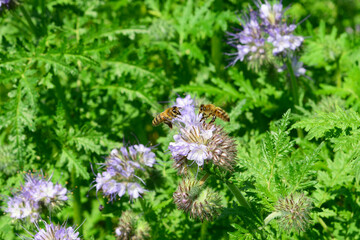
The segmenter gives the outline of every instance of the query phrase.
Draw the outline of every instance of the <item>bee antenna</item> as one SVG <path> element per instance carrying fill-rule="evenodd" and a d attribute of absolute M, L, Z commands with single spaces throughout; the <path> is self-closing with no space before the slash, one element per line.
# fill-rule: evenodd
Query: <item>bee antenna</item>
<path fill-rule="evenodd" d="M 90 164 L 91 170 L 94 175 L 95 177 L 96 175 L 94 171 L 92 163 L 90 161 Z"/>
<path fill-rule="evenodd" d="M 138 144 L 140 144 L 139 140 L 133 132 L 131 132 L 131 136 L 132 134 L 136 140 Z"/>

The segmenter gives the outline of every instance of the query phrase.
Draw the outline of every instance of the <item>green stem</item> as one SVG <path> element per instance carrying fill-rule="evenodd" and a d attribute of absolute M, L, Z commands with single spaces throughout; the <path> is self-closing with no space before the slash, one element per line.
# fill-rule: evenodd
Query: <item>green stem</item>
<path fill-rule="evenodd" d="M 296 105 L 299 105 L 299 101 L 298 90 L 297 80 L 292 67 L 291 60 L 288 58 L 287 57 L 286 64 L 287 68 L 289 72 L 290 76 L 291 90 L 293 97 L 294 109 Z"/>
<path fill-rule="evenodd" d="M 76 173 L 75 169 L 72 169 L 71 176 L 72 188 L 74 189 L 73 192 L 73 210 L 74 218 L 74 222 L 78 227 L 82 222 L 82 216 L 81 203 L 80 188 L 78 182 L 78 178 L 76 177 Z M 78 230 L 81 231 L 81 228 Z"/>
<path fill-rule="evenodd" d="M 207 179 L 210 175 L 209 173 L 206 173 L 199 182 L 199 185 L 203 185 Z"/>
<path fill-rule="evenodd" d="M 241 206 L 243 206 L 247 208 L 252 212 L 251 206 L 250 205 L 246 200 L 245 198 L 240 191 L 234 184 L 228 182 L 226 183 L 228 187 L 235 197 Z"/>
<path fill-rule="evenodd" d="M 21 5 L 19 7 L 25 18 L 30 28 L 35 35 L 36 36 L 38 36 L 38 32 L 36 27 L 33 23 L 30 16 L 25 8 Z"/>
<path fill-rule="evenodd" d="M 282 215 L 282 213 L 280 212 L 274 212 L 272 213 L 265 218 L 264 223 L 266 225 L 272 220 L 277 217 L 283 216 Z"/>
<path fill-rule="evenodd" d="M 201 240 L 205 240 L 209 238 L 207 238 L 207 233 L 208 223 L 205 219 L 201 226 L 201 230 L 200 237 Z"/>
<path fill-rule="evenodd" d="M 149 220 L 147 216 L 147 209 L 144 201 L 141 197 L 139 198 L 138 198 L 140 202 L 144 215 L 145 219 L 149 222 Z"/>
<path fill-rule="evenodd" d="M 339 60 L 340 59 L 337 59 L 336 64 L 336 76 L 335 74 L 336 80 L 337 88 L 341 88 L 342 85 L 341 74 Z"/>
<path fill-rule="evenodd" d="M 298 90 L 299 91 L 298 83 L 297 85 L 297 79 L 294 73 L 291 62 L 290 58 L 287 58 L 285 62 L 290 75 L 290 86 L 293 97 L 293 106 L 295 113 L 296 111 L 295 105 L 300 105 Z M 303 138 L 304 136 L 302 131 L 303 130 L 299 128 L 298 127 L 297 132 L 299 138 Z"/>

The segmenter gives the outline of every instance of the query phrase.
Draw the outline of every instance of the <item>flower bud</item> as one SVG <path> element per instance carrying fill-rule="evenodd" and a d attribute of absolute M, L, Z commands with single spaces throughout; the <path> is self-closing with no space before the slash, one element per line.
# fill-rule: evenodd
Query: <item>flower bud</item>
<path fill-rule="evenodd" d="M 219 215 L 219 212 L 222 207 L 220 202 L 220 198 L 216 192 L 210 188 L 204 187 L 198 181 L 188 178 L 183 180 L 179 185 L 177 191 L 173 195 L 174 201 L 178 208 L 183 210 L 187 213 L 190 213 L 190 217 L 199 219 L 202 221 L 205 219 L 211 221 L 215 217 Z"/>
<path fill-rule="evenodd" d="M 311 200 L 302 193 L 295 193 L 291 194 L 286 198 L 279 199 L 275 207 L 276 211 L 279 215 L 278 221 L 281 227 L 285 230 L 291 230 L 304 231 L 310 222 L 309 212 L 312 208 L 312 204 Z"/>
<path fill-rule="evenodd" d="M 143 220 L 130 210 L 128 210 L 123 212 L 121 216 L 119 221 L 119 225 L 115 230 L 116 235 L 118 240 L 131 240 L 138 240 L 149 239 L 150 237 L 150 228 L 147 222 Z"/>

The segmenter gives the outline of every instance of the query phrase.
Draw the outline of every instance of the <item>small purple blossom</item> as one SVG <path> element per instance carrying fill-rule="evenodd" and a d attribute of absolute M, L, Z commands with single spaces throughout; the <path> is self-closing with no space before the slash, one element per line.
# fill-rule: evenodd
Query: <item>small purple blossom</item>
<path fill-rule="evenodd" d="M 99 164 L 106 168 L 102 173 L 98 173 L 94 182 L 94 187 L 96 187 L 96 192 L 102 191 L 105 196 L 109 197 L 110 202 L 116 200 L 117 196 L 120 198 L 127 192 L 130 196 L 130 200 L 140 197 L 146 191 L 137 181 L 144 182 L 139 175 L 144 174 L 146 167 L 152 167 L 156 162 L 155 157 L 155 153 L 152 152 L 152 148 L 146 147 L 142 144 L 134 145 L 127 147 L 122 147 L 119 149 L 113 149 L 110 154 L 106 159 L 105 163 Z"/>
<path fill-rule="evenodd" d="M 294 74 L 296 77 L 305 76 L 306 70 L 303 66 L 303 63 L 299 61 L 300 60 L 296 57 L 294 55 L 291 59 L 292 71 L 293 69 Z M 286 64 L 285 64 L 280 67 L 277 68 L 278 72 L 282 72 L 287 69 Z"/>
<path fill-rule="evenodd" d="M 0 8 L 4 6 L 8 6 L 9 5 L 11 1 L 9 0 L 0 0 Z"/>
<path fill-rule="evenodd" d="M 271 60 L 271 56 L 275 57 L 281 54 L 286 54 L 294 51 L 299 48 L 304 40 L 303 36 L 296 36 L 293 34 L 297 26 L 294 24 L 286 24 L 287 17 L 284 14 L 287 8 L 283 8 L 281 1 L 272 5 L 266 0 L 264 3 L 261 1 L 255 2 L 259 10 L 251 10 L 249 14 L 243 14 L 240 20 L 243 27 L 242 31 L 235 33 L 229 33 L 229 44 L 237 49 L 236 53 L 228 54 L 234 56 L 230 65 L 234 65 L 238 61 L 244 61 L 245 58 L 253 68 L 257 68 L 258 65 L 261 65 Z"/>
<path fill-rule="evenodd" d="M 5 212 L 9 213 L 11 218 L 25 220 L 23 219 L 28 219 L 32 222 L 38 221 L 41 211 L 42 213 L 45 209 L 54 210 L 62 206 L 68 199 L 67 194 L 68 190 L 58 183 L 54 184 L 51 180 L 52 176 L 47 180 L 41 175 L 27 174 L 25 178 L 26 179 L 25 183 L 17 193 L 15 193 L 13 197 L 9 197 L 7 204 L 8 206 L 5 210 Z"/>
<path fill-rule="evenodd" d="M 6 9 L 10 9 L 15 6 L 16 6 L 17 2 L 18 1 L 12 0 L 0 0 L 0 14 L 6 10 Z"/>
<path fill-rule="evenodd" d="M 174 142 L 170 143 L 168 148 L 170 151 L 175 162 L 175 168 L 177 168 L 179 173 L 186 174 L 189 167 L 195 163 L 197 167 L 201 167 L 210 162 L 227 170 L 232 170 L 232 166 L 234 165 L 236 156 L 236 145 L 234 140 L 230 138 L 222 128 L 215 124 L 209 124 L 204 121 L 201 121 L 202 115 L 195 112 L 195 102 L 193 98 L 191 102 L 187 100 L 192 98 L 189 95 L 184 98 L 177 98 L 175 103 L 181 103 L 182 107 L 180 108 L 181 116 L 173 120 L 174 125 L 179 129 L 178 134 L 174 135 Z"/>
<path fill-rule="evenodd" d="M 70 227 L 66 228 L 65 223 L 62 225 L 55 225 L 52 223 L 49 224 L 44 221 L 41 221 L 44 223 L 45 227 L 44 229 L 40 228 L 38 224 L 36 223 L 35 225 L 38 230 L 38 232 L 33 235 L 32 234 L 33 240 L 80 240 L 78 231 L 72 227 Z"/>

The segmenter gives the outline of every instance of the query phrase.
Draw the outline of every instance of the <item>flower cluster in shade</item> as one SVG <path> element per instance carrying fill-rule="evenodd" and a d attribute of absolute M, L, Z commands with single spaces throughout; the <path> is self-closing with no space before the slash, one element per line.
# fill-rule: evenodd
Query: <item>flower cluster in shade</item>
<path fill-rule="evenodd" d="M 206 219 L 206 220 L 211 221 L 215 217 L 219 215 L 222 208 L 221 204 L 221 200 L 218 194 L 213 190 L 207 187 L 205 187 L 197 181 L 189 178 L 185 178 L 179 185 L 177 190 L 173 194 L 174 201 L 178 208 L 189 214 L 192 218 L 196 218 L 202 221 Z"/>
<path fill-rule="evenodd" d="M 0 14 L 7 9 L 9 9 L 16 5 L 16 1 L 14 0 L 0 0 Z"/>
<path fill-rule="evenodd" d="M 275 207 L 276 212 L 279 214 L 278 220 L 280 227 L 286 231 L 294 230 L 297 231 L 305 231 L 310 222 L 310 217 L 309 215 L 312 208 L 312 204 L 311 200 L 302 193 L 295 193 L 288 196 L 289 197 L 279 199 Z"/>
<path fill-rule="evenodd" d="M 110 201 L 116 200 L 117 196 L 120 198 L 127 192 L 132 200 L 142 196 L 141 195 L 146 191 L 138 182 L 145 182 L 138 176 L 144 172 L 146 167 L 152 167 L 155 163 L 155 154 L 151 151 L 152 149 L 141 144 L 138 145 L 134 145 L 127 147 L 122 147 L 119 149 L 113 149 L 110 154 L 106 159 L 105 163 L 101 164 L 105 169 L 102 173 L 98 173 L 94 182 L 94 186 L 97 192 L 101 190 L 104 196 L 108 197 Z"/>
<path fill-rule="evenodd" d="M 180 109 L 181 115 L 172 121 L 178 128 L 178 134 L 174 135 L 174 142 L 169 143 L 169 149 L 175 162 L 174 165 L 180 174 L 186 174 L 190 166 L 194 164 L 199 167 L 203 167 L 206 163 L 211 163 L 226 170 L 231 171 L 235 163 L 236 153 L 236 146 L 235 142 L 223 129 L 223 128 L 215 124 L 210 124 L 205 121 L 201 121 L 202 114 L 196 113 L 195 100 L 189 94 L 184 98 L 180 97 L 176 99 L 176 106 Z"/>
<path fill-rule="evenodd" d="M 271 4 L 266 0 L 263 4 L 262 0 L 258 0 L 256 3 L 258 10 L 250 10 L 250 13 L 242 15 L 240 21 L 243 28 L 241 31 L 234 33 L 229 33 L 229 39 L 228 44 L 236 48 L 237 52 L 229 55 L 235 56 L 234 57 L 230 65 L 234 65 L 238 61 L 242 61 L 246 60 L 255 67 L 263 64 L 269 61 L 272 57 L 292 52 L 299 48 L 304 40 L 303 36 L 297 36 L 293 34 L 297 26 L 296 24 L 288 24 L 286 15 L 285 17 L 286 8 L 284 9 L 281 1 Z"/>
<path fill-rule="evenodd" d="M 119 224 L 115 230 L 115 234 L 117 239 L 120 240 L 137 240 L 150 239 L 150 227 L 148 223 L 138 215 L 137 215 L 133 212 L 129 210 L 122 212 L 122 214 L 119 220 Z"/>
<path fill-rule="evenodd" d="M 66 228 L 65 224 L 61 225 L 56 225 L 52 223 L 47 224 L 45 221 L 41 221 L 44 223 L 45 228 L 40 228 L 38 224 L 35 224 L 38 231 L 37 233 L 33 234 L 33 240 L 80 240 L 79 236 L 79 232 L 77 232 L 77 230 L 72 227 L 68 227 Z"/>
<path fill-rule="evenodd" d="M 18 192 L 14 194 L 14 196 L 8 198 L 7 207 L 5 210 L 5 212 L 9 213 L 11 218 L 24 220 L 29 219 L 32 223 L 38 220 L 41 213 L 47 210 L 51 211 L 59 208 L 63 205 L 68 198 L 67 194 L 68 190 L 60 184 L 51 182 L 52 175 L 47 181 L 43 175 L 35 175 L 30 173 L 25 176 L 25 183 Z"/>

